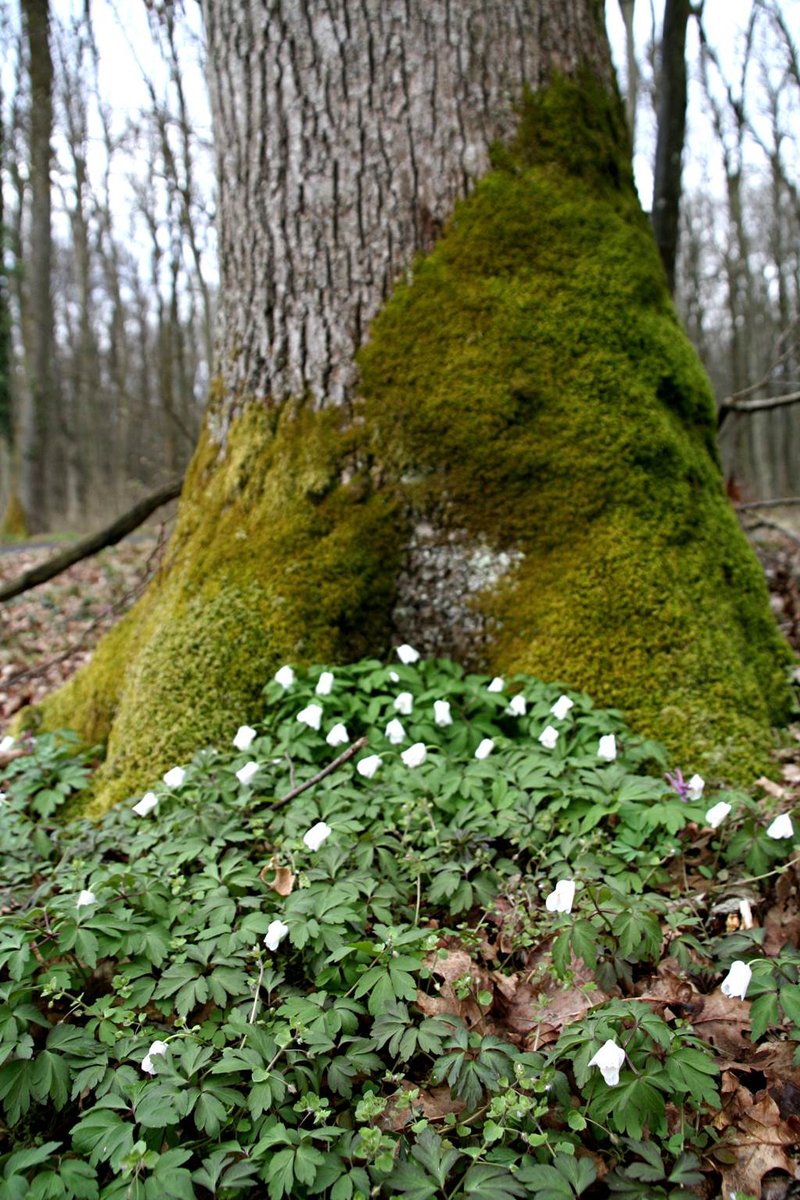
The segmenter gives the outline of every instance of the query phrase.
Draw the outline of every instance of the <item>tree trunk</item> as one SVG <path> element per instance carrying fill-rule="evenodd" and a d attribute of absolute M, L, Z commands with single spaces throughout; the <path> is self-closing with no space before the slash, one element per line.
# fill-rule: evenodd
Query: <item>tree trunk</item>
<path fill-rule="evenodd" d="M 658 132 L 655 162 L 652 219 L 654 234 L 666 271 L 670 294 L 674 293 L 680 214 L 682 159 L 685 136 L 687 96 L 687 77 L 685 53 L 687 26 L 691 10 L 691 0 L 666 0 L 661 44 L 658 83 Z"/>
<path fill-rule="evenodd" d="M 32 531 L 47 529 L 51 499 L 57 512 L 61 476 L 57 432 L 60 422 L 56 393 L 56 375 L 54 357 L 54 321 L 52 288 L 51 178 L 53 111 L 53 66 L 49 42 L 49 0 L 22 0 L 21 7 L 28 45 L 31 94 L 29 124 L 31 219 L 28 248 L 25 256 L 31 345 L 28 360 L 30 372 L 28 405 L 21 424 L 19 443 L 21 499 Z"/>
<path fill-rule="evenodd" d="M 221 363 L 165 570 L 137 608 L 106 638 L 89 667 L 44 707 L 48 726 L 77 722 L 86 739 L 110 738 L 99 806 L 131 793 L 161 770 L 258 715 L 262 685 L 281 662 L 313 659 L 334 663 L 387 652 L 398 641 L 498 672 L 531 671 L 590 691 L 599 702 L 620 704 L 639 727 L 665 736 L 688 765 L 744 774 L 765 749 L 770 721 L 786 715 L 785 651 L 770 618 L 764 582 L 725 498 L 714 442 L 715 409 L 707 382 L 675 319 L 652 236 L 634 196 L 627 130 L 613 79 L 599 0 L 364 0 L 357 6 L 342 0 L 207 0 L 209 67 L 218 157 L 222 292 Z"/>

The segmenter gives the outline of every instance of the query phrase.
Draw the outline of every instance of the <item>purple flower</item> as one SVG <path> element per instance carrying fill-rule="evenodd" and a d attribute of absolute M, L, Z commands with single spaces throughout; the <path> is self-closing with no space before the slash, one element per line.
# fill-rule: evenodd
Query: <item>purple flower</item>
<path fill-rule="evenodd" d="M 674 774 L 666 773 L 665 778 L 668 783 L 676 792 L 682 802 L 686 803 L 689 799 L 689 785 L 684 779 L 680 768 L 676 768 Z"/>

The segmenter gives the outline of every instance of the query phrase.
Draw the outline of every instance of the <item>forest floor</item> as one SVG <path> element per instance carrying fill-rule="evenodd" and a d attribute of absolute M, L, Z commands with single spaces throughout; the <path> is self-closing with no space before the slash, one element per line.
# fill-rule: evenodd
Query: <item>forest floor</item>
<path fill-rule="evenodd" d="M 798 957 L 792 947 L 796 947 L 800 936 L 800 857 L 774 858 L 784 847 L 785 843 L 771 842 L 761 835 L 771 810 L 778 808 L 785 812 L 795 809 L 800 798 L 800 727 L 796 726 L 789 730 L 779 755 L 781 777 L 779 782 L 773 779 L 763 778 L 754 782 L 749 798 L 743 794 L 724 793 L 737 807 L 737 814 L 731 819 L 740 825 L 750 819 L 748 812 L 756 813 L 756 829 L 762 843 L 769 843 L 770 858 L 766 864 L 773 869 L 766 870 L 763 865 L 753 866 L 739 860 L 736 838 L 740 835 L 725 835 L 725 845 L 729 847 L 728 859 L 720 860 L 719 835 L 702 822 L 702 816 L 693 817 L 683 830 L 680 850 L 671 851 L 671 875 L 665 886 L 671 897 L 671 910 L 675 909 L 675 888 L 685 891 L 684 901 L 692 906 L 684 926 L 675 925 L 674 911 L 671 931 L 664 944 L 666 950 L 672 937 L 681 930 L 688 931 L 687 946 L 696 945 L 697 957 L 690 953 L 685 968 L 681 968 L 678 959 L 671 956 L 649 965 L 643 963 L 636 967 L 636 978 L 630 987 L 605 985 L 598 991 L 596 986 L 591 1003 L 587 1001 L 586 985 L 591 975 L 576 975 L 573 987 L 565 987 L 560 980 L 546 982 L 547 971 L 541 976 L 542 963 L 549 963 L 553 948 L 553 936 L 547 923 L 550 918 L 542 917 L 546 924 L 535 928 L 539 931 L 526 952 L 525 970 L 510 974 L 501 972 L 496 966 L 506 952 L 504 937 L 511 938 L 521 911 L 518 890 L 520 875 L 514 875 L 507 880 L 507 890 L 496 897 L 491 908 L 471 930 L 463 921 L 458 927 L 459 933 L 443 932 L 438 945 L 437 956 L 431 968 L 432 973 L 442 980 L 433 990 L 418 995 L 415 1002 L 430 1021 L 442 1012 L 453 1013 L 470 1027 L 471 1014 L 477 1016 L 479 1033 L 500 1037 L 518 1049 L 528 1049 L 531 1044 L 537 1052 L 550 1052 L 557 1042 L 563 1042 L 565 1059 L 576 1058 L 584 1044 L 588 1047 L 586 1029 L 593 1030 L 593 1047 L 609 1035 L 604 1025 L 597 1023 L 606 1019 L 602 1013 L 616 1014 L 624 1026 L 625 1022 L 619 1015 L 635 1011 L 630 1006 L 644 1001 L 654 1020 L 668 1023 L 672 1044 L 679 1047 L 688 1027 L 687 1020 L 706 1046 L 702 1053 L 713 1055 L 715 1078 L 719 1077 L 720 1104 L 712 1107 L 712 1116 L 707 1131 L 702 1130 L 704 1116 L 690 1117 L 693 1103 L 691 1093 L 687 1101 L 688 1107 L 667 1103 L 665 1119 L 671 1139 L 656 1138 L 653 1145 L 649 1150 L 640 1139 L 640 1132 L 631 1133 L 635 1120 L 628 1130 L 629 1137 L 619 1140 L 619 1126 L 612 1139 L 615 1148 L 612 1153 L 606 1146 L 599 1151 L 593 1148 L 592 1138 L 605 1127 L 597 1118 L 601 1110 L 589 1110 L 592 1117 L 591 1128 L 585 1133 L 586 1148 L 580 1151 L 578 1158 L 590 1162 L 591 1170 L 597 1177 L 597 1183 L 587 1191 L 587 1198 L 609 1195 L 609 1189 L 617 1195 L 662 1197 L 694 1195 L 709 1200 L 713 1197 L 733 1197 L 737 1200 L 752 1200 L 757 1196 L 761 1200 L 789 1200 L 796 1195 L 800 1174 L 797 1157 L 797 1147 L 800 1142 L 800 1059 L 796 1054 L 800 1024 L 800 1010 L 797 999 Z M 161 564 L 166 541 L 164 529 L 155 528 L 74 566 L 57 578 L 0 606 L 0 736 L 3 731 L 3 725 L 25 704 L 38 701 L 50 690 L 68 679 L 90 656 L 93 648 L 102 634 L 130 608 Z M 800 654 L 800 541 L 792 532 L 784 533 L 762 526 L 753 537 L 753 543 L 763 565 L 770 590 L 771 602 L 777 620 L 792 645 Z M 324 868 L 314 868 L 313 860 L 303 861 L 305 870 L 313 885 L 320 889 L 319 894 L 307 892 L 307 888 L 298 888 L 293 900 L 292 892 L 295 876 L 283 863 L 276 858 L 268 861 L 276 871 L 276 880 L 266 885 L 281 899 L 274 904 L 285 903 L 287 910 L 284 914 L 289 924 L 304 920 L 300 906 L 306 896 L 310 894 L 312 902 L 321 908 L 323 893 L 330 889 L 330 879 Z M 178 831 L 187 827 L 190 811 L 194 820 L 195 809 L 177 809 L 171 817 L 170 805 L 177 806 L 182 801 L 178 792 L 172 793 L 171 786 L 168 792 L 161 788 L 159 821 L 171 823 L 168 837 L 157 827 L 149 834 L 142 834 L 136 826 L 137 846 L 142 847 L 142 837 L 150 836 L 155 847 L 169 850 L 180 841 Z M 734 954 L 734 946 L 740 946 L 735 952 L 749 958 L 758 950 L 758 958 L 752 958 L 753 963 L 763 976 L 754 980 L 754 987 L 747 1001 L 721 992 L 717 980 Z M 448 1119 L 453 1125 L 464 1104 L 459 1099 L 455 1108 L 452 1097 L 445 1087 L 420 1092 L 420 1103 L 423 1114 L 433 1127 L 448 1133 Z M 52 548 L 27 546 L 0 553 L 0 581 L 10 580 L 52 554 Z M 409 1106 L 398 1103 L 396 1109 L 389 1107 L 378 1125 L 391 1148 L 394 1136 L 402 1134 L 411 1118 Z M 91 870 L 82 865 L 83 875 L 70 875 L 64 886 L 65 896 L 90 883 L 100 897 L 106 867 L 99 860 L 91 864 Z M 592 937 L 602 940 L 609 922 L 600 909 L 585 905 L 574 928 L 586 931 L 594 920 L 596 924 L 590 930 Z M 398 810 L 387 818 L 383 796 L 375 809 L 380 814 L 379 823 L 382 829 L 386 825 L 393 830 L 412 820 L 409 813 L 423 812 L 422 803 L 412 803 L 405 815 Z M 679 1154 L 685 1124 L 688 1129 L 694 1119 L 699 1127 L 697 1147 L 702 1153 L 702 1161 L 691 1155 Z M 419 917 L 421 897 L 426 905 L 421 909 L 424 927 L 435 932 L 439 927 L 439 917 L 425 918 L 426 906 L 435 911 L 434 895 L 419 891 L 419 877 L 416 881 L 416 910 Z M 175 1043 L 174 1054 L 177 1060 L 179 1040 L 189 1032 L 173 1030 L 164 1014 L 172 1002 L 167 1000 L 165 1010 L 152 1009 L 149 1015 L 158 1022 L 158 1033 L 169 1027 L 169 1039 Z M 163 876 L 169 873 L 162 863 L 152 876 L 139 888 L 133 888 L 131 892 L 148 896 L 161 884 Z M 545 865 L 541 868 L 547 876 L 554 864 L 562 871 L 559 856 L 561 843 L 554 839 L 553 864 L 547 867 L 548 848 L 539 845 L 535 852 Z M 769 988 L 773 988 L 775 998 L 779 994 L 764 971 L 773 966 L 779 977 L 791 981 L 788 985 L 780 987 L 780 1002 L 783 1007 L 779 1012 L 776 998 L 770 999 Z M 316 799 L 311 807 L 303 808 L 300 816 L 290 818 L 294 821 L 292 837 L 316 816 Z M 636 1106 L 630 1098 L 641 1083 L 639 1075 L 644 1068 L 640 1062 L 635 1077 L 632 1073 L 625 1083 L 624 1095 L 629 1097 L 629 1107 L 635 1110 Z M 110 835 L 112 848 L 110 872 L 118 872 L 120 835 L 118 830 Z M 258 878 L 263 881 L 266 851 L 259 840 L 255 839 L 252 844 L 252 853 L 256 855 L 261 872 Z M 216 801 L 217 775 L 208 794 L 202 793 L 196 812 Z M 690 1192 L 668 1187 L 679 1182 L 678 1175 L 679 1168 L 684 1170 L 687 1182 L 694 1182 L 699 1185 Z M 436 694 L 434 686 L 443 688 L 449 681 L 443 676 L 420 686 L 424 695 Z M 313 753 L 319 758 L 319 763 L 312 757 L 307 765 L 308 770 L 314 770 L 329 752 L 325 743 L 321 748 L 314 743 Z M 403 1079 L 403 1087 L 412 1087 L 405 1078 L 406 1067 L 395 1065 L 386 1078 Z M 390 856 L 392 862 L 418 861 L 413 855 L 421 855 L 423 851 L 418 848 L 404 856 L 398 852 Z M 668 1153 L 671 1159 L 675 1159 L 674 1169 L 676 1174 L 667 1180 L 661 1154 Z M 142 869 L 147 855 L 137 852 L 137 857 L 131 858 L 126 870 Z M 324 770 L 317 778 L 322 788 L 333 787 L 337 780 Z M 138 821 L 126 810 L 111 816 L 110 821 Z M 399 795 L 402 789 L 391 783 L 391 776 L 387 776 L 386 797 Z M 475 1195 L 496 1197 L 522 1194 L 518 1192 L 486 1191 Z M 20 836 L 20 855 L 24 858 L 33 839 Z M 53 860 L 61 871 L 61 848 L 54 843 L 52 847 Z M 15 759 L 25 764 L 27 757 L 16 752 L 8 758 L 10 767 L 16 769 Z M 33 875 L 37 888 L 45 875 L 44 868 L 37 867 Z M 346 820 L 340 821 L 341 829 L 335 836 L 345 839 L 349 828 Z M 444 878 L 446 874 L 446 863 L 436 858 L 434 865 Z M 646 1192 L 639 1182 L 643 1179 L 654 1179 L 652 1190 Z M 458 988 L 465 979 L 470 983 L 471 991 L 462 995 Z M 52 939 L 49 929 L 43 932 L 42 946 L 49 946 Z M 652 872 L 652 862 L 643 860 L 643 868 L 648 880 Z M 526 1195 L 542 1194 L 538 1184 L 532 1183 Z M 466 1124 L 459 1127 L 459 1135 L 471 1136 L 471 1128 Z M 194 908 L 186 919 L 188 928 L 192 921 L 200 920 Z M 156 975 L 160 971 L 162 952 L 157 944 Z M 702 1174 L 691 1175 L 692 1162 L 702 1166 Z M 570 1130 L 560 1130 L 553 1137 L 574 1137 Z M 168 972 L 165 967 L 164 976 L 167 980 L 161 995 L 166 997 L 169 986 Z M 290 707 L 297 702 L 291 697 L 286 700 L 288 714 L 295 710 Z M 350 685 L 342 683 L 342 695 L 350 697 Z M 698 1051 L 689 1048 L 690 1061 L 696 1063 Z M 576 941 L 571 951 L 579 957 L 587 951 L 578 949 Z M 238 797 L 245 796 L 243 803 L 247 803 L 247 794 L 237 787 L 234 792 Z M 25 1060 L 20 1059 L 22 1066 L 12 1062 L 13 1069 L 25 1070 Z M 206 902 L 206 894 L 200 888 L 198 904 Z M 272 750 L 269 757 L 271 764 L 281 764 L 284 759 L 271 757 Z M 291 720 L 292 736 L 297 737 L 296 720 Z M 595 1088 L 601 1107 L 603 1102 L 602 1089 Z M 240 756 L 227 770 L 230 776 L 236 763 L 243 761 Z M 176 905 L 170 919 L 183 910 L 180 905 Z M 486 1137 L 487 1146 L 495 1135 L 495 1128 Z M 531 680 L 532 690 L 546 686 Z M 231 842 L 240 858 L 240 842 Z M 531 739 L 534 756 L 539 753 L 535 740 Z M 623 1088 L 611 1098 L 615 1103 L 623 1093 Z M 25 804 L 24 797 L 16 804 L 21 812 Z M 214 839 L 220 831 L 212 820 Z M 556 1193 L 550 1191 L 549 1195 L 568 1195 L 564 1189 Z M 296 902 L 296 911 L 293 916 L 287 911 Z M 565 1156 L 557 1153 L 553 1162 L 560 1162 Z M 655 786 L 664 790 L 665 784 L 657 779 Z M 168 971 L 178 971 L 183 965 L 168 967 Z M 462 766 L 458 766 L 458 779 L 465 773 Z M 391 761 L 388 757 L 384 772 L 389 772 Z M 424 854 L 431 854 L 430 847 L 426 841 Z M 562 928 L 569 933 L 569 923 L 566 919 Z M 662 793 L 661 798 L 662 806 L 669 803 Z M 536 901 L 535 912 L 541 911 L 541 904 Z M 25 926 L 25 939 L 30 937 L 30 930 Z M 528 822 L 532 831 L 536 831 L 535 822 Z M 97 898 L 91 892 L 80 895 L 91 895 L 93 904 Z M 309 746 L 313 743 L 312 733 L 308 732 Z M 754 929 L 758 932 L 760 940 L 754 941 Z M 354 821 L 361 820 L 361 816 L 350 814 Z M 155 1042 L 154 1045 L 166 1047 L 166 1042 Z M 158 1078 L 158 1083 L 164 1085 L 165 1076 Z M 269 912 L 263 918 L 265 923 L 273 913 Z M 578 1117 L 577 1110 L 573 1105 L 572 1116 Z M 47 791 L 41 794 L 50 797 L 55 793 Z M 584 1059 L 588 1059 L 589 1049 L 584 1050 Z M 289 792 L 285 799 L 291 799 L 295 792 Z M 68 909 L 64 907 L 57 912 L 64 914 Z M 628 850 L 634 843 L 624 842 Z M 619 917 L 628 921 L 628 916 L 624 913 Z M 207 1009 L 200 1007 L 197 1012 L 205 1013 Z M 569 1127 L 582 1130 L 581 1124 Z M 433 1195 L 432 1191 L 414 1194 Z M 339 807 L 336 807 L 337 818 L 341 816 Z M 10 793 L 18 785 L 12 782 Z M 438 877 L 432 867 L 432 879 Z M 586 880 L 580 885 L 586 892 Z M 630 911 L 636 917 L 636 905 Z M 126 927 L 127 915 L 120 928 Z M 336 897 L 326 897 L 327 904 Z M 547 1167 L 552 1176 L 558 1173 Z M 213 1088 L 213 1071 L 209 1076 Z M 641 1157 L 646 1160 L 644 1165 L 638 1161 Z M 313 684 L 313 680 L 306 685 L 309 690 Z M 337 875 L 337 886 L 343 886 Z M 509 870 L 515 865 L 508 860 Z M 128 1036 L 127 1028 L 120 1036 Z M 686 1142 L 687 1147 L 693 1144 L 691 1139 Z M 317 869 L 319 880 L 312 873 Z M 614 1122 L 609 1109 L 608 1119 Z M 81 848 L 79 865 L 83 862 Z M 548 905 L 548 910 L 551 914 L 555 911 Z M 104 918 L 98 915 L 96 919 L 101 922 Z M 360 995 L 367 990 L 364 984 Z M 78 917 L 70 917 L 74 924 Z M 300 807 L 307 801 L 299 800 Z M 235 821 L 241 814 L 234 813 Z M 191 1032 L 201 1027 L 196 1024 Z M 206 786 L 202 781 L 196 787 Z M 367 969 L 363 963 L 358 969 Z M 310 849 L 309 843 L 304 841 L 304 845 Z M 537 979 L 535 987 L 530 981 Z M 220 1105 L 220 1112 L 224 1112 L 224 1106 Z M 607 1174 L 609 1183 L 603 1182 Z M 310 832 L 320 827 L 318 823 Z M 541 882 L 536 885 L 541 892 Z M 301 1111 L 296 1104 L 294 1111 Z M 68 1166 L 73 1159 L 66 1159 Z M 35 747 L 31 753 L 39 753 Z M 403 1100 L 402 1091 L 397 1093 Z M 286 845 L 294 844 L 288 839 Z M 589 870 L 585 865 L 580 870 Z M 475 991 L 479 984 L 482 990 Z M 48 1143 L 51 1147 L 59 1143 Z M 325 826 L 329 835 L 331 829 Z M 438 1143 L 438 1136 L 432 1140 Z M 271 1194 L 281 1194 L 271 1190 Z M 276 912 L 285 910 L 276 908 Z M 404 953 L 410 953 L 407 947 Z"/>
<path fill-rule="evenodd" d="M 64 683 L 88 660 L 97 641 L 132 606 L 160 564 L 166 541 L 165 527 L 153 526 L 109 549 L 79 562 L 56 578 L 0 605 L 0 730 L 22 706 L 40 701 L 47 693 Z M 23 547 L 3 546 L 0 555 L 0 582 L 8 582 L 57 553 L 53 544 L 27 544 Z"/>

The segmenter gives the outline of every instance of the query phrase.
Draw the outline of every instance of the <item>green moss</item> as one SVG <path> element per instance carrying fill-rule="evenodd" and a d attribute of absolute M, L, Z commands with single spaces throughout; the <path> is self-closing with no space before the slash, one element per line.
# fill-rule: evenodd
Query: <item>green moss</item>
<path fill-rule="evenodd" d="M 17 493 L 13 491 L 9 496 L 4 514 L 0 523 L 0 537 L 6 540 L 23 540 L 29 536 L 29 529 L 25 511 Z"/>
<path fill-rule="evenodd" d="M 392 635 L 391 616 L 409 525 L 422 516 L 520 558 L 513 571 L 474 600 L 489 640 L 474 640 L 471 664 L 562 680 L 624 710 L 637 728 L 664 738 L 685 770 L 700 767 L 734 778 L 762 768 L 774 724 L 785 719 L 791 701 L 783 673 L 790 657 L 771 618 L 764 581 L 725 497 L 715 444 L 715 414 L 709 384 L 675 318 L 652 237 L 632 190 L 627 141 L 617 104 L 586 79 L 580 87 L 556 78 L 545 94 L 525 99 L 518 139 L 494 155 L 497 166 L 457 209 L 441 241 L 388 300 L 360 357 L 363 404 L 352 426 L 345 411 L 247 404 L 221 448 L 204 436 L 189 473 L 168 563 L 156 583 L 73 683 L 43 706 L 44 725 L 73 725 L 90 741 L 109 736 L 96 807 L 132 794 L 206 743 L 228 738 L 240 722 L 257 719 L 263 682 L 282 661 L 344 662 L 385 651 Z"/>
<path fill-rule="evenodd" d="M 264 681 L 285 661 L 353 661 L 387 640 L 400 551 L 396 505 L 388 494 L 378 495 L 363 474 L 350 469 L 343 484 L 343 471 L 352 466 L 350 435 L 339 428 L 340 412 L 314 413 L 299 406 L 286 407 L 279 419 L 264 407 L 253 403 L 230 431 L 223 457 L 204 435 L 187 478 L 179 523 L 162 576 L 101 648 L 88 668 L 42 706 L 46 727 L 69 724 L 88 740 L 108 739 L 108 758 L 99 773 L 94 812 L 152 782 L 159 772 L 186 759 L 200 746 L 230 737 L 240 723 L 257 718 Z"/>
<path fill-rule="evenodd" d="M 546 95 L 528 99 L 518 140 L 456 212 L 444 239 L 392 296 L 360 357 L 366 407 L 376 444 L 391 449 L 397 473 L 417 479 L 409 498 L 419 512 L 448 512 L 453 526 L 481 536 L 497 549 L 522 552 L 520 567 L 476 602 L 493 635 L 484 655 L 495 671 L 524 671 L 585 689 L 599 702 L 622 706 L 635 726 L 664 739 L 682 763 L 736 777 L 762 766 L 771 741 L 770 724 L 785 721 L 791 702 L 784 671 L 790 657 L 770 615 L 764 580 L 724 494 L 716 448 L 714 402 L 703 370 L 675 318 L 652 237 L 634 196 L 627 167 L 614 162 L 615 114 L 590 94 L 558 80 Z"/>

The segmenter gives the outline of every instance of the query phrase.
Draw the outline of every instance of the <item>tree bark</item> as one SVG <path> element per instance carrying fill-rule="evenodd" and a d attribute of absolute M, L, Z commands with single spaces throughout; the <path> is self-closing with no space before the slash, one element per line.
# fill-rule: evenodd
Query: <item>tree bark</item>
<path fill-rule="evenodd" d="M 44 706 L 49 727 L 76 722 L 89 742 L 109 738 L 98 807 L 130 794 L 159 771 L 259 716 L 263 684 L 283 661 L 348 662 L 409 640 L 427 655 L 456 657 L 471 668 L 555 678 L 624 708 L 638 727 L 666 738 L 683 763 L 741 776 L 752 769 L 790 703 L 783 673 L 787 655 L 771 618 L 764 581 L 725 496 L 716 452 L 714 398 L 673 313 L 653 236 L 635 198 L 628 136 L 596 0 L 206 0 L 209 65 L 218 162 L 222 289 L 221 364 L 163 572 L 137 607 L 103 642 L 88 668 Z"/>
<path fill-rule="evenodd" d="M 583 65 L 612 87 L 610 57 L 596 0 L 467 0 L 463 3 L 383 0 L 279 3 L 216 0 L 204 3 L 217 163 L 222 293 L 221 363 L 227 401 L 216 417 L 228 425 L 247 396 L 269 397 L 272 404 L 310 393 L 317 405 L 341 404 L 350 396 L 355 378 L 354 356 L 382 303 L 417 252 L 429 250 L 456 203 L 488 169 L 492 144 L 513 134 L 523 90 L 540 90 L 555 69 L 573 77 Z"/>
<path fill-rule="evenodd" d="M 53 66 L 49 40 L 49 0 L 20 0 L 28 48 L 31 95 L 30 100 L 29 130 L 31 221 L 29 241 L 25 256 L 28 293 L 29 328 L 31 343 L 28 359 L 30 374 L 29 386 L 30 402 L 20 428 L 20 487 L 22 503 L 32 532 L 48 526 L 51 496 L 58 507 L 61 465 L 56 433 L 60 422 L 57 399 L 54 354 L 54 319 L 52 289 L 51 171 L 53 115 Z"/>
<path fill-rule="evenodd" d="M 661 44 L 658 83 L 658 130 L 655 162 L 652 219 L 654 234 L 667 275 L 670 292 L 674 294 L 679 228 L 683 147 L 685 138 L 687 95 L 687 77 L 685 52 L 687 25 L 691 10 L 691 0 L 666 0 Z"/>

